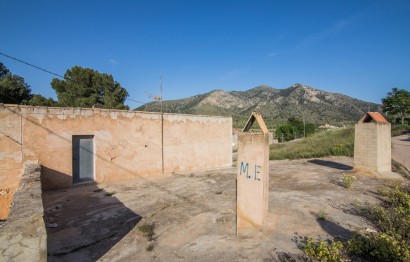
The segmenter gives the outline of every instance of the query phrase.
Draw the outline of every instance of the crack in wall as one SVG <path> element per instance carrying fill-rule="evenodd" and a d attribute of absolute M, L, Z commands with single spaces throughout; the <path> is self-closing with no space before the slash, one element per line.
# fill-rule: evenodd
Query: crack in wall
<path fill-rule="evenodd" d="M 0 131 L 1 134 L 10 139 L 14 142 L 20 145 L 21 145 L 23 144 L 10 136 Z"/>

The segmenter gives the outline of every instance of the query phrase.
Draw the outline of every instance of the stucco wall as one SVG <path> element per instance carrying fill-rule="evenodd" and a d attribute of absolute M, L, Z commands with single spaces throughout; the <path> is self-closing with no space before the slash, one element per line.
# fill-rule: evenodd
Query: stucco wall
<path fill-rule="evenodd" d="M 4 135 L 0 137 L 1 146 L 11 143 L 10 153 L 2 151 L 0 169 L 6 179 L 16 178 L 14 174 L 7 172 L 8 166 L 15 164 L 13 168 L 21 167 L 21 163 L 28 160 L 38 160 L 42 167 L 43 189 L 71 187 L 72 183 L 72 135 L 94 135 L 94 177 L 97 182 L 122 179 L 141 176 L 162 175 L 162 156 L 161 115 L 156 113 L 98 109 L 62 108 L 54 108 L 2 105 L 0 109 L 0 117 L 11 120 L 7 122 L 1 120 L 2 131 L 7 124 L 8 132 L 13 134 L 16 138 L 21 137 L 23 142 L 20 146 L 16 141 L 8 142 Z M 164 169 L 165 173 L 178 172 L 189 172 L 197 170 L 232 166 L 231 140 L 232 122 L 231 118 L 187 115 L 165 114 L 163 118 Z M 15 155 L 20 157 L 16 162 L 10 157 Z"/>
<path fill-rule="evenodd" d="M 16 187 L 18 186 L 19 181 L 9 180 L 7 173 L 11 172 L 14 174 L 19 174 L 21 170 L 22 166 L 22 161 L 21 144 L 22 140 L 21 135 L 21 119 L 18 114 L 14 113 L 15 108 L 8 110 L 0 110 L 0 146 L 1 144 L 0 156 L 2 168 L 0 170 L 0 182 L 7 183 Z"/>
<path fill-rule="evenodd" d="M 383 123 L 374 122 L 370 123 L 357 123 L 355 126 L 355 137 L 354 160 L 354 167 L 365 167 L 379 172 L 386 171 L 391 171 L 391 128 L 389 123 Z"/>
<path fill-rule="evenodd" d="M 14 112 L 17 108 L 1 108 L 0 111 L 0 219 L 4 219 L 8 216 L 10 204 L 13 198 L 13 194 L 17 189 L 21 177 L 22 159 L 22 152 L 21 121 L 21 117 Z"/>

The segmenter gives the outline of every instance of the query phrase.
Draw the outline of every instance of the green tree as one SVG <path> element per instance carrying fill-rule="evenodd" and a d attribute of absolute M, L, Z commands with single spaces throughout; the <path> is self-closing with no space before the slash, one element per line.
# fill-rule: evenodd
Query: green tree
<path fill-rule="evenodd" d="M 124 103 L 129 93 L 118 82 L 114 81 L 112 75 L 101 73 L 95 70 L 88 68 L 83 68 L 79 66 L 75 66 L 71 69 L 68 69 L 65 74 L 63 80 L 54 78 L 51 83 L 52 88 L 56 91 L 59 105 L 63 106 L 82 107 L 91 107 L 94 105 L 99 105 L 104 108 L 123 109 L 130 109 Z"/>
<path fill-rule="evenodd" d="M 36 106 L 45 106 L 50 107 L 57 106 L 57 102 L 52 99 L 53 98 L 48 98 L 48 99 L 43 96 L 39 94 L 34 94 L 30 100 L 28 102 L 29 105 Z"/>
<path fill-rule="evenodd" d="M 17 75 L 11 73 L 4 64 L 0 62 L 0 103 L 15 104 L 23 104 L 28 102 L 32 98 L 30 86 L 25 82 L 24 78 Z"/>
<path fill-rule="evenodd" d="M 398 89 L 397 87 L 393 88 L 391 92 L 388 92 L 386 97 L 382 99 L 382 106 L 383 112 L 394 115 L 399 115 L 401 118 L 401 124 L 404 125 L 404 118 L 406 114 L 410 112 L 410 92 L 406 90 L 402 89 Z"/>
<path fill-rule="evenodd" d="M 284 141 L 289 141 L 299 137 L 303 137 L 304 133 L 307 137 L 308 136 L 314 133 L 316 129 L 316 125 L 311 123 L 304 123 L 303 120 L 298 119 L 294 117 L 292 117 L 287 120 L 287 123 L 281 125 L 277 128 L 276 129 L 276 137 L 280 140 L 278 141 L 282 141 L 282 136 Z"/>
<path fill-rule="evenodd" d="M 285 123 L 276 128 L 276 132 L 275 130 L 276 135 L 280 142 L 289 141 L 293 139 L 294 139 L 293 134 L 294 127 L 290 124 L 289 123 Z"/>

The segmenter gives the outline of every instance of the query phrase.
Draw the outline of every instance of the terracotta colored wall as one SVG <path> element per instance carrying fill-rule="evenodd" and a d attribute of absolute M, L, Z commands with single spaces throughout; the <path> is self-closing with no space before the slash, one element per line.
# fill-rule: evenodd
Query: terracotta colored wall
<path fill-rule="evenodd" d="M 0 107 L 0 219 L 4 219 L 8 216 L 10 204 L 13 198 L 14 193 L 17 189 L 21 178 L 22 160 L 22 148 L 21 144 L 22 140 L 21 133 L 21 118 L 19 114 L 15 112 L 17 108 L 6 108 Z"/>
<path fill-rule="evenodd" d="M 23 144 L 22 148 L 23 162 L 29 160 L 38 160 L 43 169 L 43 189 L 71 187 L 72 183 L 72 135 L 94 135 L 94 173 L 96 182 L 124 179 L 141 176 L 162 175 L 161 115 L 156 113 L 97 109 L 59 108 L 0 106 L 1 115 L 11 115 L 21 120 Z M 164 165 L 165 173 L 178 172 L 190 172 L 196 170 L 231 166 L 232 162 L 231 143 L 231 118 L 185 115 L 164 114 L 163 128 L 164 140 Z M 0 170 L 5 170 L 6 165 L 1 161 Z M 20 132 L 15 121 L 16 133 Z M 11 114 L 11 110 L 19 111 L 15 114 Z M 3 137 L 1 143 L 3 148 Z"/>

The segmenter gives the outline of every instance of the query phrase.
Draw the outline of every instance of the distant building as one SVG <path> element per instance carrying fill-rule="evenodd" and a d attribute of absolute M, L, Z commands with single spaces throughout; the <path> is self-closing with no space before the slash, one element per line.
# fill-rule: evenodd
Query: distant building
<path fill-rule="evenodd" d="M 327 129 L 325 130 L 330 129 L 335 129 L 339 127 L 331 125 L 328 124 L 324 124 L 326 125 L 322 125 L 317 128 L 322 129 Z"/>

